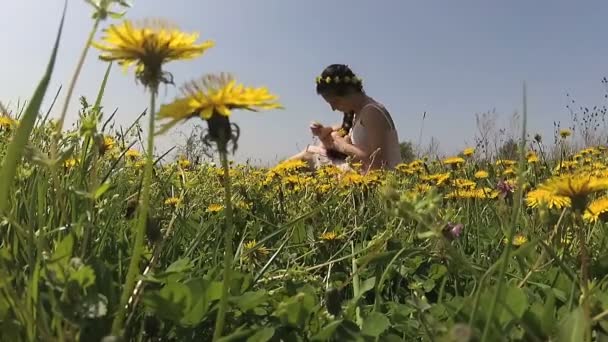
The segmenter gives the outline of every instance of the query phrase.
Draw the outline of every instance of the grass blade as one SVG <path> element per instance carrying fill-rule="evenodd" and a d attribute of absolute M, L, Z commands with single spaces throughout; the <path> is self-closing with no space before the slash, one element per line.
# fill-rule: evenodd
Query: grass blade
<path fill-rule="evenodd" d="M 46 71 L 38 85 L 21 120 L 14 137 L 8 147 L 7 153 L 2 163 L 2 167 L 0 171 L 0 213 L 5 212 L 8 203 L 9 189 L 13 181 L 16 171 L 29 137 L 34 125 L 45 94 L 47 90 L 55 63 L 60 40 L 64 23 L 67 6 L 67 1 L 65 1 L 62 16 L 55 43 L 53 49 Z"/>

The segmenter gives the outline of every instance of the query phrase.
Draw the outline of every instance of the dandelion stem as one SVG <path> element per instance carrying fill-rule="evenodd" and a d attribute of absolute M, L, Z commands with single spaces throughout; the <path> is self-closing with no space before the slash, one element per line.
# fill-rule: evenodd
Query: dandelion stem
<path fill-rule="evenodd" d="M 57 132 L 61 132 L 65 118 L 69 105 L 69 103 L 73 93 L 77 79 L 78 79 L 93 39 L 98 29 L 101 19 L 99 16 L 94 22 L 84 47 L 82 51 L 74 73 L 71 80 L 67 90 L 66 96 L 61 113 L 57 126 Z"/>
<path fill-rule="evenodd" d="M 224 193 L 226 228 L 224 238 L 225 249 L 224 264 L 224 275 L 222 291 L 217 316 L 214 334 L 213 341 L 217 341 L 222 335 L 225 323 L 225 319 L 227 308 L 230 285 L 232 273 L 233 253 L 233 247 L 232 243 L 234 231 L 232 216 L 233 215 L 231 199 L 231 183 L 225 139 L 222 137 L 218 143 L 218 148 L 220 156 L 222 167 L 224 171 Z"/>
<path fill-rule="evenodd" d="M 137 276 L 139 273 L 139 264 L 143 250 L 144 239 L 146 227 L 150 193 L 150 186 L 152 178 L 152 171 L 154 160 L 153 152 L 154 148 L 154 135 L 155 103 L 158 85 L 150 85 L 150 97 L 148 143 L 147 149 L 141 200 L 138 207 L 138 218 L 136 223 L 135 240 L 124 287 L 121 296 L 118 314 L 115 317 L 112 326 L 112 333 L 116 336 L 122 334 L 123 327 L 129 298 L 133 290 Z"/>

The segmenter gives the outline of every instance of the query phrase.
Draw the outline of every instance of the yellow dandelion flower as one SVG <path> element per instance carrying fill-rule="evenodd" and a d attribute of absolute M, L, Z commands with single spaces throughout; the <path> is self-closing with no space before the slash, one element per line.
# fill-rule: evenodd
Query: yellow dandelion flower
<path fill-rule="evenodd" d="M 592 222 L 592 223 L 597 221 L 608 213 L 608 196 L 604 196 L 593 201 L 589 204 L 585 211 L 583 215 L 583 219 L 588 222 Z"/>
<path fill-rule="evenodd" d="M 415 185 L 413 190 L 418 193 L 423 194 L 431 191 L 432 189 L 433 188 L 429 185 L 424 183 L 419 183 Z"/>
<path fill-rule="evenodd" d="M 144 168 L 146 164 L 146 160 L 145 159 L 141 159 L 141 160 L 136 161 L 134 165 L 134 167 L 138 169 L 142 169 Z"/>
<path fill-rule="evenodd" d="M 10 130 L 14 128 L 17 124 L 17 122 L 9 116 L 1 115 L 0 118 L 0 129 L 5 130 Z"/>
<path fill-rule="evenodd" d="M 477 179 L 485 179 L 489 177 L 489 173 L 486 171 L 482 170 L 475 172 L 474 177 Z"/>
<path fill-rule="evenodd" d="M 115 148 L 116 144 L 115 140 L 110 136 L 104 136 L 99 147 L 99 152 L 102 156 L 103 155 L 107 152 L 112 150 Z"/>
<path fill-rule="evenodd" d="M 526 156 L 527 160 L 528 163 L 532 164 L 534 163 L 538 163 L 539 161 L 537 154 L 533 151 L 529 151 Z"/>
<path fill-rule="evenodd" d="M 467 148 L 462 152 L 463 154 L 464 155 L 468 157 L 471 156 L 475 153 L 475 149 L 473 148 Z"/>
<path fill-rule="evenodd" d="M 440 186 L 446 183 L 450 177 L 451 175 L 449 172 L 447 173 L 442 173 L 429 175 L 421 177 L 422 180 L 426 181 L 435 182 L 435 185 Z"/>
<path fill-rule="evenodd" d="M 509 175 L 514 175 L 515 173 L 515 172 L 514 168 L 510 167 L 506 169 L 505 169 L 502 174 L 506 176 Z"/>
<path fill-rule="evenodd" d="M 516 163 L 516 161 L 514 160 L 504 159 L 500 159 L 495 162 L 496 167 L 497 166 L 502 166 L 506 168 L 514 166 Z"/>
<path fill-rule="evenodd" d="M 180 202 L 179 198 L 173 197 L 169 197 L 171 198 L 167 198 L 164 202 L 165 205 L 170 206 L 175 206 Z"/>
<path fill-rule="evenodd" d="M 284 161 L 278 164 L 270 170 L 270 172 L 281 175 L 287 173 L 287 172 L 296 171 L 307 167 L 307 163 L 302 160 L 296 159 L 294 160 L 290 160 Z"/>
<path fill-rule="evenodd" d="M 139 158 L 141 155 L 141 154 L 138 150 L 131 148 L 125 153 L 125 156 L 132 160 L 135 159 Z"/>
<path fill-rule="evenodd" d="M 225 117 L 229 117 L 233 109 L 240 109 L 252 111 L 266 110 L 284 108 L 277 102 L 278 96 L 271 94 L 266 87 L 255 88 L 237 84 L 230 74 L 223 73 L 219 75 L 208 74 L 199 81 L 193 81 L 182 87 L 183 97 L 177 99 L 172 103 L 161 106 L 158 115 L 160 119 L 166 119 L 170 120 L 161 131 L 165 131 L 179 122 L 197 116 L 209 121 L 215 113 Z"/>
<path fill-rule="evenodd" d="M 560 196 L 553 193 L 545 189 L 536 189 L 529 192 L 528 193 L 525 200 L 528 207 L 535 208 L 542 206 L 545 206 L 551 209 L 552 208 L 560 209 L 564 207 L 571 207 L 571 201 L 569 197 L 565 196 Z"/>
<path fill-rule="evenodd" d="M 519 247 L 528 242 L 528 238 L 521 234 L 518 234 L 514 236 L 512 243 L 515 246 Z"/>
<path fill-rule="evenodd" d="M 190 167 L 191 163 L 188 159 L 182 158 L 181 157 L 178 161 L 178 164 L 181 169 L 188 169 Z"/>
<path fill-rule="evenodd" d="M 147 21 L 137 24 L 125 19 L 120 25 L 112 25 L 104 30 L 105 34 L 101 41 L 92 43 L 93 46 L 102 51 L 100 59 L 107 61 L 116 61 L 126 69 L 130 66 L 135 65 L 137 78 L 145 85 L 157 85 L 161 82 L 171 83 L 171 79 L 163 74 L 162 65 L 171 61 L 192 59 L 201 55 L 208 49 L 214 46 L 214 42 L 209 40 L 197 45 L 198 33 L 187 34 L 161 20 Z"/>
<path fill-rule="evenodd" d="M 64 161 L 64 167 L 68 169 L 70 169 L 76 166 L 78 162 L 78 160 L 74 158 L 69 158 Z"/>
<path fill-rule="evenodd" d="M 349 172 L 345 174 L 341 177 L 340 183 L 341 185 L 346 187 L 354 185 L 362 185 L 364 182 L 364 176 L 358 173 L 354 172 Z"/>
<path fill-rule="evenodd" d="M 443 196 L 447 199 L 479 199 L 494 198 L 498 195 L 496 192 L 488 188 L 480 188 L 476 189 L 460 189 L 452 191 Z"/>
<path fill-rule="evenodd" d="M 443 160 L 443 162 L 444 164 L 454 166 L 458 166 L 464 163 L 465 161 L 463 158 L 459 157 L 450 157 Z"/>
<path fill-rule="evenodd" d="M 462 179 L 458 178 L 460 179 L 455 179 L 452 181 L 452 185 L 459 188 L 474 188 L 476 185 L 476 183 L 467 179 Z"/>
<path fill-rule="evenodd" d="M 214 203 L 212 204 L 211 204 L 207 207 L 206 212 L 214 213 L 222 211 L 224 208 L 225 207 L 221 204 Z"/>
<path fill-rule="evenodd" d="M 330 231 L 331 232 L 326 232 L 321 234 L 320 237 L 320 239 L 327 242 L 339 240 L 341 238 L 336 232 Z"/>
<path fill-rule="evenodd" d="M 332 187 L 330 184 L 322 184 L 317 187 L 317 192 L 323 194 L 324 194 L 330 191 Z"/>
<path fill-rule="evenodd" d="M 568 129 L 563 129 L 559 131 L 559 134 L 562 139 L 564 139 L 572 135 L 572 132 Z"/>
<path fill-rule="evenodd" d="M 266 256 L 270 254 L 270 251 L 262 244 L 258 244 L 256 240 L 251 240 L 243 244 L 243 252 L 241 255 L 241 260 L 245 262 L 252 262 L 256 264 L 263 260 Z"/>
<path fill-rule="evenodd" d="M 586 196 L 590 194 L 608 189 L 608 179 L 605 179 L 592 176 L 588 174 L 573 174 L 571 175 L 566 175 L 552 178 L 542 185 L 544 188 L 556 194 L 573 198 L 579 196 Z"/>

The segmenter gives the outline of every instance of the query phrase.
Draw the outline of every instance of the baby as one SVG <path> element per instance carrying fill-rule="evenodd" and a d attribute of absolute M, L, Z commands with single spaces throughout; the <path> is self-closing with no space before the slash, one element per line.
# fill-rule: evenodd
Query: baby
<path fill-rule="evenodd" d="M 345 160 L 348 156 L 331 148 L 332 145 L 333 135 L 338 135 L 345 138 L 348 142 L 350 140 L 348 135 L 352 126 L 354 113 L 344 113 L 343 121 L 341 125 L 336 127 L 324 126 L 321 123 L 313 122 L 310 127 L 312 134 L 318 137 L 321 143 L 321 146 L 309 146 L 308 151 L 326 155 L 329 159 Z"/>

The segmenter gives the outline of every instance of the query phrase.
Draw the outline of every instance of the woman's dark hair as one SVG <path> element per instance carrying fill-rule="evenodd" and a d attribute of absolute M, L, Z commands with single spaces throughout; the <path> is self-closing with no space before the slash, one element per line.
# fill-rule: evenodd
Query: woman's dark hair
<path fill-rule="evenodd" d="M 349 134 L 353 126 L 354 114 L 353 112 L 344 112 L 343 115 L 343 119 L 341 127 L 341 131 L 342 130 L 344 135 L 345 135 Z M 330 150 L 327 150 L 327 155 L 329 158 L 336 159 L 345 160 L 347 157 L 347 155 L 341 152 L 332 149 L 328 149 Z"/>
<path fill-rule="evenodd" d="M 362 81 L 347 65 L 341 64 L 332 64 L 324 69 L 320 76 L 317 77 L 316 82 L 316 94 L 323 95 L 344 96 L 354 92 L 363 92 Z"/>

